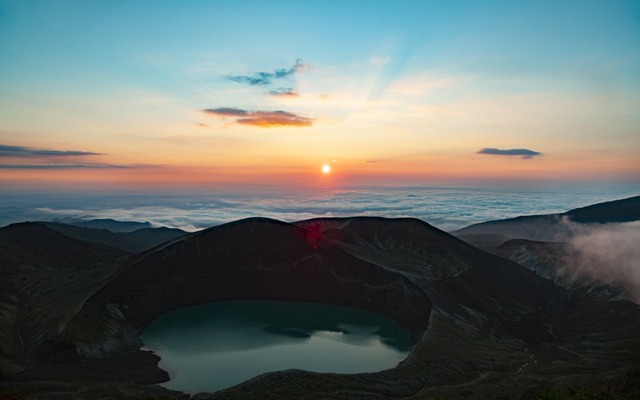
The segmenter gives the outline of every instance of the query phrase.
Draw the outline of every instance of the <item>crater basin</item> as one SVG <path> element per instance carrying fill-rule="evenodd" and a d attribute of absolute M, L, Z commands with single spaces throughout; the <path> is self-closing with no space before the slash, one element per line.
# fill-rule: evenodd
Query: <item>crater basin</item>
<path fill-rule="evenodd" d="M 394 367 L 407 357 L 413 345 L 409 332 L 394 320 L 380 314 L 355 308 L 315 303 L 257 300 L 241 300 L 210 303 L 192 306 L 167 313 L 154 320 L 145 330 L 142 337 L 146 348 L 161 356 L 160 367 L 169 373 L 171 380 L 162 385 L 168 388 L 191 394 L 202 392 L 214 392 L 235 385 L 264 373 L 289 369 L 298 369 L 316 372 L 349 373 L 374 372 Z"/>

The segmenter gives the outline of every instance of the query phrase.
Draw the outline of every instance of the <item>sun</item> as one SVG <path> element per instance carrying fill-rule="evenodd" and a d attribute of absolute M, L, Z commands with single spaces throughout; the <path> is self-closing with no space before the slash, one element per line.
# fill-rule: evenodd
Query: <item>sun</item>
<path fill-rule="evenodd" d="M 325 165 L 322 165 L 321 169 L 324 174 L 327 174 L 331 172 L 331 166 L 327 164 L 323 164 Z"/>

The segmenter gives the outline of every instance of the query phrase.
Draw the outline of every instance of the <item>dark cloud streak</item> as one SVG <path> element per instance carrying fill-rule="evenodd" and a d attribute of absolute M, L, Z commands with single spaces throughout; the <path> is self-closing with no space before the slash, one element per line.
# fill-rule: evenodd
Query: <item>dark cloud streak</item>
<path fill-rule="evenodd" d="M 143 168 L 143 165 L 125 165 L 103 164 L 0 164 L 0 170 L 5 169 L 10 169 L 15 170 L 19 169 L 28 170 L 49 170 L 72 169 L 124 169 Z"/>
<path fill-rule="evenodd" d="M 533 157 L 542 155 L 542 153 L 535 151 L 527 149 L 507 149 L 487 148 L 483 148 L 476 153 L 480 154 L 502 156 L 521 156 L 522 159 L 532 159 Z"/>
<path fill-rule="evenodd" d="M 213 115 L 229 117 L 242 117 L 248 115 L 248 111 L 236 108 L 222 107 L 221 108 L 207 109 L 203 110 L 204 113 Z"/>
<path fill-rule="evenodd" d="M 0 145 L 0 157 L 18 157 L 22 158 L 33 157 L 57 157 L 80 156 L 84 156 L 103 155 L 100 153 L 70 150 L 71 151 L 64 151 L 44 149 L 35 149 L 27 147 L 19 146 Z"/>

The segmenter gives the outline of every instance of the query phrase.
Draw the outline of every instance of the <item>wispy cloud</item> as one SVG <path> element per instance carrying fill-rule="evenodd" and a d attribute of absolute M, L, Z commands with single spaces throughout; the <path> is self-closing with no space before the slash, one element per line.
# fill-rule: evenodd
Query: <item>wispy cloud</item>
<path fill-rule="evenodd" d="M 228 77 L 229 80 L 235 82 L 248 84 L 253 86 L 260 85 L 267 85 L 272 83 L 272 80 L 285 78 L 303 70 L 305 66 L 300 58 L 292 67 L 287 69 L 284 68 L 275 70 L 271 72 L 259 72 L 249 75 L 233 75 Z"/>
<path fill-rule="evenodd" d="M 533 157 L 542 155 L 542 153 L 535 151 L 527 149 L 506 149 L 488 148 L 484 148 L 480 150 L 479 149 L 478 154 L 492 155 L 501 156 L 519 156 L 523 159 L 532 159 Z"/>
<path fill-rule="evenodd" d="M 58 150 L 42 149 L 37 149 L 20 146 L 0 145 L 0 157 L 15 157 L 26 158 L 49 157 L 60 157 L 83 156 L 103 155 L 100 153 L 83 151 L 69 150 L 62 151 Z"/>
<path fill-rule="evenodd" d="M 297 91 L 292 88 L 280 88 L 280 89 L 268 91 L 270 95 L 276 97 L 290 97 L 288 98 L 295 97 L 299 97 L 299 95 Z"/>
<path fill-rule="evenodd" d="M 222 117 L 230 117 L 235 118 L 235 122 L 239 124 L 256 126 L 261 127 L 266 127 L 293 126 L 299 127 L 312 126 L 314 119 L 305 117 L 286 111 L 252 111 L 235 108 L 231 108 L 223 107 L 224 108 L 208 109 L 203 110 L 204 114 Z"/>
<path fill-rule="evenodd" d="M 311 126 L 313 122 L 313 119 L 297 115 L 289 112 L 281 111 L 259 111 L 255 112 L 251 112 L 246 118 L 241 118 L 237 120 L 238 123 L 246 125 L 251 125 L 263 127 L 290 126 Z"/>

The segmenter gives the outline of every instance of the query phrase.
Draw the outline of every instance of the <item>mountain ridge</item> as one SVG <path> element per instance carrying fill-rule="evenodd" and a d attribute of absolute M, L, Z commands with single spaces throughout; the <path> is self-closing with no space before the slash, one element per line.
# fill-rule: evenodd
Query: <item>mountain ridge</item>
<path fill-rule="evenodd" d="M 505 219 L 489 221 L 470 225 L 450 233 L 458 237 L 464 236 L 470 239 L 469 235 L 480 234 L 504 235 L 514 239 L 526 239 L 540 241 L 560 241 L 570 239 L 574 234 L 567 225 L 567 221 L 582 224 L 600 224 L 630 222 L 640 220 L 640 195 L 626 198 L 573 209 L 562 213 L 539 215 L 521 216 Z"/>
<path fill-rule="evenodd" d="M 408 398 L 449 397 L 464 394 L 468 398 L 482 399 L 499 394 L 521 399 L 551 378 L 570 386 L 586 385 L 594 378 L 619 377 L 638 364 L 636 355 L 640 350 L 640 308 L 632 303 L 598 301 L 561 288 L 516 263 L 478 249 L 422 221 L 408 218 L 353 217 L 349 218 L 320 218 L 290 223 L 264 218 L 248 218 L 185 235 L 138 254 L 118 258 L 91 281 L 78 274 L 74 287 L 79 295 L 62 303 L 52 303 L 72 314 L 64 326 L 43 323 L 33 328 L 35 335 L 50 337 L 55 349 L 35 347 L 30 359 L 3 350 L 3 357 L 11 359 L 12 367 L 3 370 L 4 379 L 21 392 L 38 393 L 35 382 L 53 393 L 96 390 L 108 393 L 135 382 L 128 393 L 158 393 L 176 399 L 182 394 L 147 385 L 168 379 L 168 375 L 157 367 L 157 358 L 141 348 L 140 334 L 151 320 L 168 311 L 194 304 L 240 298 L 310 301 L 354 306 L 380 312 L 397 320 L 411 332 L 416 344 L 408 358 L 395 368 L 375 373 L 347 375 L 286 371 L 267 374 L 221 392 L 197 395 L 197 399 L 256 398 L 285 398 L 306 399 L 331 397 Z M 67 381 L 65 389 L 42 382 Z"/>
<path fill-rule="evenodd" d="M 148 227 L 124 231 L 118 230 L 114 231 L 104 228 L 94 228 L 72 224 L 66 224 L 54 222 L 41 222 L 47 226 L 62 233 L 67 236 L 86 242 L 91 242 L 100 245 L 105 245 L 119 248 L 129 253 L 140 253 L 170 240 L 182 236 L 188 233 L 179 229 L 162 227 L 154 228 Z"/>

